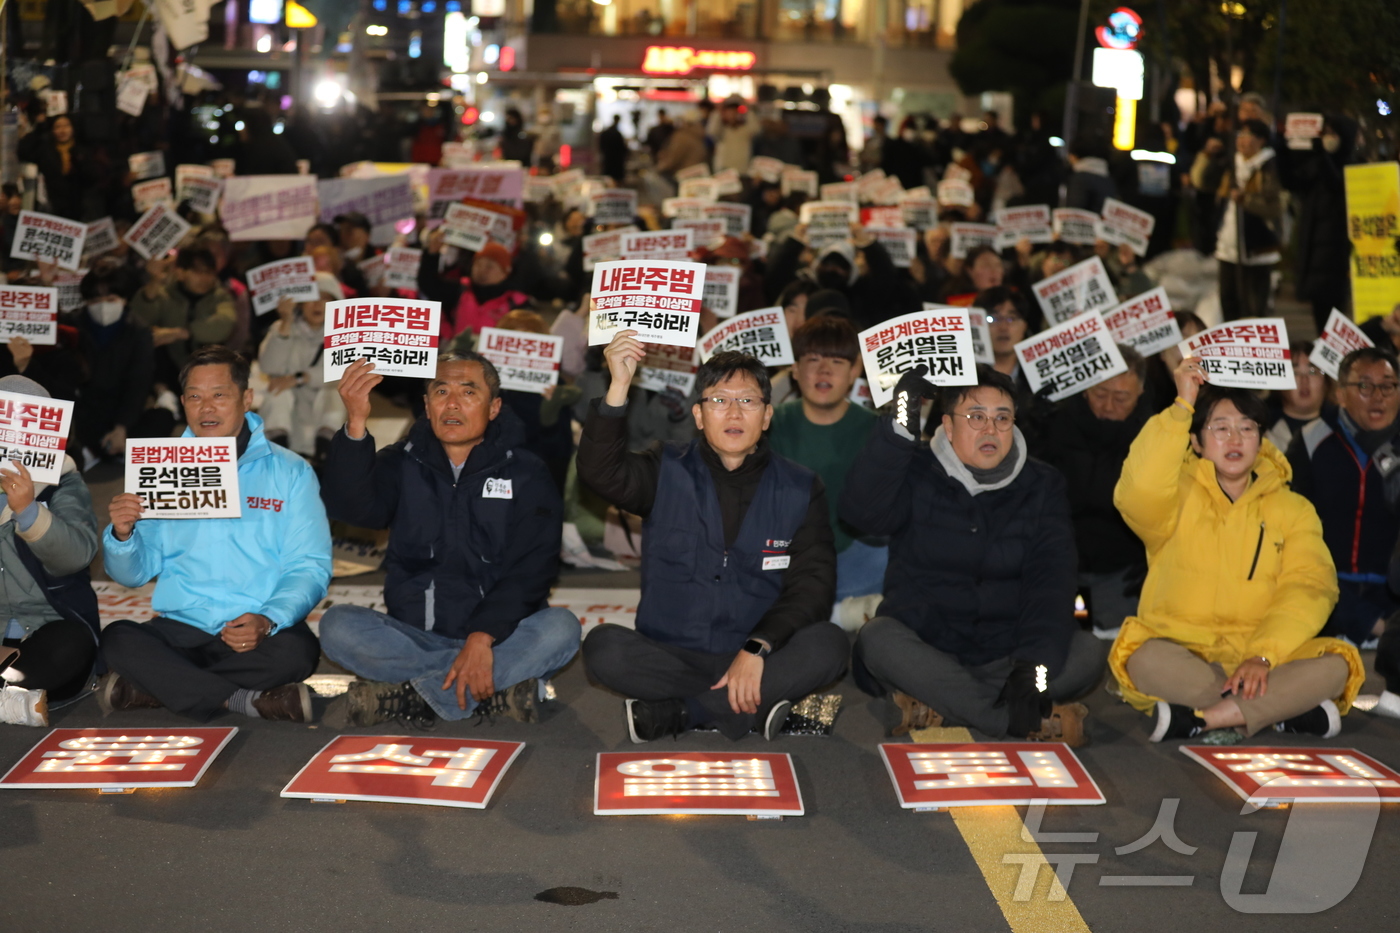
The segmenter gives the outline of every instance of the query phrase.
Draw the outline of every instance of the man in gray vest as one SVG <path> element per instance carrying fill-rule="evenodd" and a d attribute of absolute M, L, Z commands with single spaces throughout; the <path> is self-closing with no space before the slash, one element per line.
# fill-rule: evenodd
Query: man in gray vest
<path fill-rule="evenodd" d="M 586 669 L 593 679 L 625 696 L 630 739 L 639 743 L 707 724 L 736 740 L 757 727 L 771 740 L 782 728 L 791 702 L 841 676 L 849 648 L 843 631 L 827 622 L 834 594 L 836 559 L 823 486 L 816 474 L 771 452 L 764 437 L 772 415 L 770 379 L 762 363 L 745 353 L 718 352 L 697 371 L 698 403 L 691 408 L 700 437 L 641 452 L 628 452 L 625 419 L 629 382 L 647 351 L 631 330 L 620 331 L 604 352 L 612 379 L 608 392 L 589 412 L 578 452 L 579 479 L 622 510 L 645 516 L 642 539 L 642 593 L 635 630 L 606 623 L 589 634 L 582 645 Z"/>

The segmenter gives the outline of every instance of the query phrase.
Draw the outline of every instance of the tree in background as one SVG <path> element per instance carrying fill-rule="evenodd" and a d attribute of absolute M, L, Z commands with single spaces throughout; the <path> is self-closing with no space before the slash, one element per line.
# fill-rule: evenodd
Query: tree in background
<path fill-rule="evenodd" d="M 973 95 L 985 92 L 1008 92 L 1014 94 L 1016 126 L 1024 126 L 1031 111 L 1043 111 L 1053 127 L 1059 125 L 1064 103 L 1066 85 L 1073 69 L 1076 32 L 1080 0 L 981 0 L 965 9 L 957 28 L 957 47 L 950 64 L 950 72 L 964 94 Z"/>

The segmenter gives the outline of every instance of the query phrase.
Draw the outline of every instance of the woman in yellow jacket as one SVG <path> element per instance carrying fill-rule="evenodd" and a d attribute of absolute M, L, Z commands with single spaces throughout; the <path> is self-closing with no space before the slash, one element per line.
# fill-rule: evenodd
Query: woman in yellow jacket
<path fill-rule="evenodd" d="M 1152 418 L 1134 441 L 1115 490 L 1115 504 L 1147 549 L 1149 568 L 1136 617 L 1127 618 L 1111 650 L 1110 664 L 1128 704 L 1156 715 L 1151 739 L 1188 738 L 1215 730 L 1236 730 L 1217 738 L 1229 742 L 1271 726 L 1281 731 L 1334 736 L 1365 676 L 1357 649 L 1340 640 L 1317 637 L 1338 597 L 1335 570 L 1313 505 L 1287 487 L 1292 474 L 1286 458 L 1261 434 L 1268 415 L 1263 404 L 1248 391 L 1207 386 L 1199 361 L 1187 358 L 1174 373 L 1179 396 L 1169 408 Z"/>

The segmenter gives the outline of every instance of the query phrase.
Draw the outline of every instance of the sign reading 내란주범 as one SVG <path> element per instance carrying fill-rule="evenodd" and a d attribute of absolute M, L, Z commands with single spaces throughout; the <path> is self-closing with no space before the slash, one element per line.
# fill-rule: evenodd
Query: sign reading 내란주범
<path fill-rule="evenodd" d="M 1105 198 L 1101 213 L 1103 237 L 1105 241 L 1115 245 L 1128 244 L 1138 256 L 1146 256 L 1151 235 L 1155 227 L 1156 219 L 1154 215 L 1112 198 Z"/>
<path fill-rule="evenodd" d="M 1126 371 L 1127 367 L 1101 315 L 1096 313 L 1078 315 L 1061 324 L 1033 336 L 1015 345 L 1015 350 L 1033 391 L 1038 393 L 1048 387 L 1050 401 L 1058 401 L 1078 393 Z"/>
<path fill-rule="evenodd" d="M 1056 240 L 1075 245 L 1093 245 L 1097 239 L 1100 220 L 1099 214 L 1087 210 L 1072 208 L 1058 208 L 1053 211 L 1053 232 Z"/>
<path fill-rule="evenodd" d="M 1180 343 L 1181 333 L 1170 305 L 1170 300 L 1164 288 L 1159 287 L 1139 295 L 1102 314 L 1116 343 L 1131 346 L 1144 356 L 1150 356 Z"/>
<path fill-rule="evenodd" d="M 645 343 L 657 343 L 688 348 L 695 347 L 707 266 L 699 263 L 656 260 L 624 260 L 596 264 L 594 271 L 591 292 L 592 308 L 589 315 L 589 345 L 607 344 L 619 330 L 632 329 L 637 331 L 637 339 Z"/>
<path fill-rule="evenodd" d="M 436 361 L 441 323 L 441 306 L 440 302 L 389 298 L 365 298 L 328 302 L 325 309 L 324 364 L 324 379 L 328 382 L 339 380 L 346 369 L 359 359 L 371 360 L 377 374 L 431 379 L 436 373 Z"/>
<path fill-rule="evenodd" d="M 29 471 L 35 483 L 56 484 L 60 479 L 74 405 L 72 401 L 0 391 L 0 472 L 14 470 L 9 461 L 18 461 Z"/>
<path fill-rule="evenodd" d="M 55 345 L 57 336 L 58 289 L 53 287 L 40 287 L 0 284 L 0 341 L 6 342 L 15 337 L 22 337 L 33 345 Z"/>
<path fill-rule="evenodd" d="M 1035 284 L 1033 288 L 1038 302 L 1048 322 L 1058 324 L 1087 311 L 1104 311 L 1117 303 L 1116 293 L 1101 260 L 1096 256 L 1072 266 Z"/>
<path fill-rule="evenodd" d="M 1179 346 L 1182 356 L 1196 358 L 1204 371 L 1208 382 L 1217 386 L 1256 389 L 1296 389 L 1286 324 L 1283 318 L 1259 318 L 1224 323 L 1183 340 Z"/>
<path fill-rule="evenodd" d="M 675 230 L 637 231 L 624 233 L 621 244 L 622 258 L 626 260 L 663 260 L 680 261 L 688 259 L 693 246 L 693 232 L 689 229 L 673 229 Z"/>
<path fill-rule="evenodd" d="M 643 389 L 658 392 L 668 392 L 688 397 L 694 389 L 698 366 L 695 347 L 681 347 L 669 345 L 645 343 L 646 357 L 639 363 L 632 383 Z"/>
<path fill-rule="evenodd" d="M 1331 312 L 1322 333 L 1314 343 L 1308 362 L 1333 379 L 1338 379 L 1341 360 L 1352 351 L 1374 345 L 1370 338 L 1346 316 L 1334 308 Z"/>
<path fill-rule="evenodd" d="M 247 282 L 253 296 L 252 301 L 254 309 L 259 315 L 275 308 L 284 296 L 298 302 L 315 300 L 319 295 L 315 279 L 314 259 L 308 256 L 298 256 L 267 263 L 249 270 L 247 274 Z"/>
<path fill-rule="evenodd" d="M 239 487 L 236 438 L 228 437 L 210 438 L 183 437 L 167 438 L 127 439 L 124 492 L 140 496 L 144 509 L 141 520 L 161 518 L 174 519 L 239 518 L 242 510 Z"/>
<path fill-rule="evenodd" d="M 481 328 L 476 350 L 494 364 L 498 372 L 502 389 L 521 391 L 543 394 L 547 387 L 557 385 L 564 338 L 559 336 L 493 328 Z"/>
<path fill-rule="evenodd" d="M 768 367 L 790 365 L 794 362 L 790 338 L 787 330 L 783 308 L 771 307 L 747 312 L 725 321 L 701 337 L 699 345 L 702 362 L 707 361 L 715 354 L 722 351 L 739 351 L 753 356 Z"/>
<path fill-rule="evenodd" d="M 977 376 L 968 309 L 939 307 L 905 315 L 885 321 L 859 334 L 861 354 L 875 407 L 881 407 L 892 398 L 895 385 L 903 374 L 924 364 L 927 368 L 926 380 L 934 385 L 976 385 Z"/>

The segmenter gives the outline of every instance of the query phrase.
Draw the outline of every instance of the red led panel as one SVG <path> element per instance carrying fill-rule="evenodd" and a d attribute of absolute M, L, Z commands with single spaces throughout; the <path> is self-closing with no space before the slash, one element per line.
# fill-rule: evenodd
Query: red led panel
<path fill-rule="evenodd" d="M 1038 800 L 1053 805 L 1092 805 L 1105 803 L 1105 797 L 1070 748 L 1060 743 L 983 743 L 933 744 L 890 743 L 879 747 L 903 808 L 937 808 L 986 805 L 1028 805 Z"/>
<path fill-rule="evenodd" d="M 281 792 L 281 797 L 335 800 L 358 800 L 484 809 L 510 764 L 514 761 L 526 743 L 444 737 L 342 735 L 332 740 L 302 768 Z"/>
<path fill-rule="evenodd" d="M 1254 802 L 1261 804 L 1270 799 L 1318 802 L 1349 802 L 1374 800 L 1378 795 L 1380 802 L 1400 802 L 1400 774 L 1371 757 L 1353 749 L 1326 748 L 1224 746 L 1182 746 L 1182 752 L 1208 769 L 1245 800 L 1250 800 L 1267 783 L 1268 790 Z M 1375 794 L 1360 790 L 1368 785 L 1375 788 Z"/>
<path fill-rule="evenodd" d="M 62 728 L 54 729 L 0 779 L 0 788 L 55 788 L 122 789 L 149 787 L 193 787 L 237 730 L 236 726 L 223 728 L 135 729 L 107 728 Z"/>
<path fill-rule="evenodd" d="M 720 814 L 774 816 L 799 816 L 805 813 L 790 755 L 774 753 L 715 753 L 659 751 L 598 754 L 594 815 L 681 814 Z"/>

